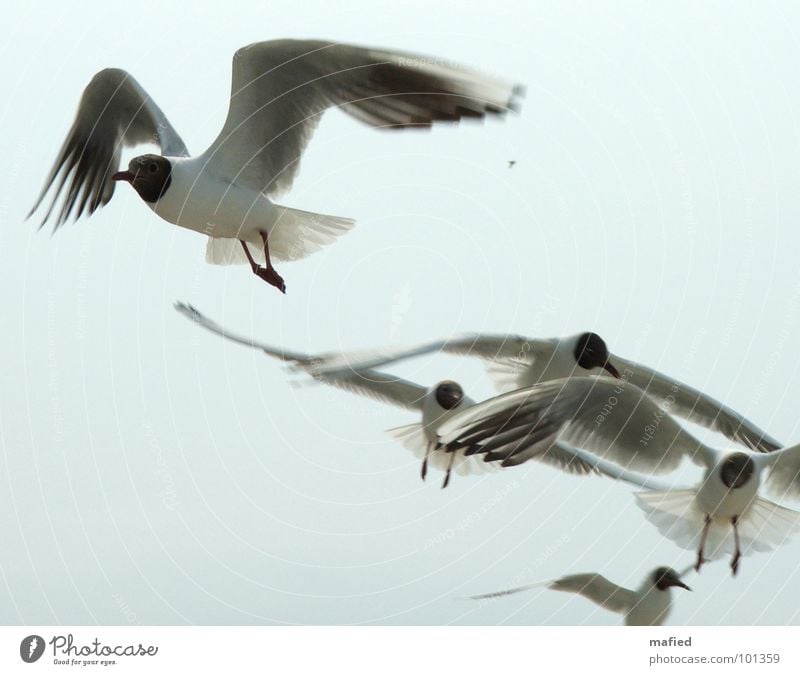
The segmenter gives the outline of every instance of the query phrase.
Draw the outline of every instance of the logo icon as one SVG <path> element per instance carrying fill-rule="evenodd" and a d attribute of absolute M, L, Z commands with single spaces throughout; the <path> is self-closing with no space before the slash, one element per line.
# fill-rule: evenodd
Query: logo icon
<path fill-rule="evenodd" d="M 32 663 L 38 660 L 43 655 L 45 648 L 45 643 L 42 637 L 37 635 L 29 635 L 22 640 L 20 644 L 20 656 L 25 663 Z"/>

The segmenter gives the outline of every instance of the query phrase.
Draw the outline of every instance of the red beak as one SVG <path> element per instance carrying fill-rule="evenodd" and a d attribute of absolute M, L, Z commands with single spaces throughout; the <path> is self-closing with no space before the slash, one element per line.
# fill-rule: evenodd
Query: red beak
<path fill-rule="evenodd" d="M 603 367 L 609 374 L 618 379 L 621 379 L 621 376 L 618 370 L 608 361 Z"/>
<path fill-rule="evenodd" d="M 112 175 L 112 180 L 117 181 L 123 181 L 132 182 L 134 178 L 134 174 L 129 171 L 121 171 Z"/>

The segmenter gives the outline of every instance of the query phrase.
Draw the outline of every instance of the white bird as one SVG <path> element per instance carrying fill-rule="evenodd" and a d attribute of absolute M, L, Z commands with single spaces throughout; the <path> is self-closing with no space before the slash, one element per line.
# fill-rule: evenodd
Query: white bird
<path fill-rule="evenodd" d="M 175 308 L 185 316 L 204 328 L 235 342 L 258 349 L 270 356 L 293 364 L 319 381 L 346 391 L 410 410 L 420 414 L 420 421 L 386 431 L 390 436 L 402 442 L 404 446 L 422 460 L 421 477 L 426 479 L 428 465 L 446 472 L 443 487 L 448 484 L 451 471 L 464 474 L 485 472 L 491 466 L 472 458 L 465 458 L 461 452 L 447 456 L 443 453 L 430 453 L 437 441 L 436 430 L 439 423 L 455 412 L 474 404 L 458 383 L 451 380 L 442 381 L 429 388 L 370 368 L 333 376 L 321 376 L 316 373 L 315 366 L 325 355 L 315 356 L 281 349 L 243 337 L 229 331 L 205 316 L 189 304 L 176 303 Z"/>
<path fill-rule="evenodd" d="M 324 373 L 342 372 L 350 368 L 379 367 L 413 357 L 440 351 L 453 354 L 478 356 L 489 361 L 487 369 L 499 390 L 504 392 L 532 386 L 539 383 L 575 376 L 610 376 L 623 379 L 639 388 L 668 408 L 671 414 L 719 433 L 749 449 L 768 451 L 779 449 L 783 444 L 770 436 L 739 413 L 704 393 L 653 369 L 611 353 L 603 339 L 595 333 L 585 332 L 564 338 L 539 339 L 512 335 L 473 334 L 430 342 L 405 348 L 363 351 L 331 355 L 317 367 Z"/>
<path fill-rule="evenodd" d="M 764 488 L 779 498 L 800 498 L 800 444 L 764 454 L 748 450 L 718 450 L 703 444 L 671 417 L 670 412 L 630 382 L 598 378 L 575 377 L 546 383 L 494 397 L 448 419 L 438 428 L 441 450 L 484 455 L 485 461 L 519 463 L 535 457 L 556 442 L 587 451 L 629 470 L 660 475 L 675 471 L 686 456 L 705 470 L 701 483 L 689 489 L 655 490 L 637 493 L 637 503 L 663 535 L 686 549 L 697 548 L 696 570 L 706 561 L 730 552 L 732 572 L 736 574 L 741 556 L 751 551 L 772 550 L 800 528 L 800 513 L 758 496 L 764 472 Z"/>
<path fill-rule="evenodd" d="M 676 587 L 691 590 L 681 579 L 683 575 L 668 567 L 659 567 L 652 571 L 643 581 L 637 590 L 633 590 L 614 584 L 602 575 L 594 573 L 576 574 L 563 577 L 553 581 L 530 584 L 510 589 L 470 597 L 479 600 L 501 597 L 540 587 L 544 587 L 553 590 L 579 594 L 599 606 L 610 611 L 624 615 L 626 626 L 650 626 L 663 625 L 672 609 L 672 588 Z"/>
<path fill-rule="evenodd" d="M 436 431 L 440 424 L 454 414 L 474 405 L 475 401 L 468 397 L 459 383 L 452 380 L 444 380 L 428 387 L 372 369 L 352 370 L 336 374 L 319 374 L 317 364 L 326 360 L 327 354 L 311 355 L 285 350 L 232 333 L 187 304 L 176 302 L 175 309 L 202 327 L 235 342 L 263 351 L 267 355 L 292 364 L 318 381 L 343 390 L 413 411 L 420 415 L 420 421 L 388 430 L 389 435 L 400 442 L 422 460 L 421 476 L 424 481 L 429 466 L 445 472 L 442 487 L 447 487 L 452 470 L 461 475 L 483 473 L 494 468 L 479 458 L 466 457 L 460 452 L 452 453 L 434 452 L 438 439 Z M 540 459 L 572 473 L 605 473 L 617 477 L 616 469 L 574 449 L 558 445 Z M 639 479 L 633 479 L 636 484 L 644 485 Z"/>
<path fill-rule="evenodd" d="M 108 203 L 114 193 L 114 181 L 128 181 L 150 208 L 165 221 L 209 235 L 206 261 L 217 264 L 248 262 L 255 274 L 285 293 L 285 285 L 270 259 L 293 260 L 307 256 L 351 229 L 354 220 L 279 206 L 273 200 L 289 189 L 299 169 L 299 160 L 323 113 L 332 106 L 373 127 L 391 129 L 430 127 L 433 123 L 502 114 L 516 107 L 522 88 L 432 57 L 314 40 L 278 40 L 251 44 L 234 53 L 229 113 L 218 136 L 203 153 L 193 156 L 159 107 L 128 72 L 110 67 L 96 74 L 83 92 L 76 117 L 31 215 L 40 205 L 51 186 L 58 181 L 53 200 L 44 220 L 50 216 L 63 189 L 67 190 L 55 223 L 59 228 L 74 211 L 75 219 Z M 123 147 L 147 143 L 158 145 L 162 155 L 146 154 L 132 159 L 126 171 L 118 171 Z"/>

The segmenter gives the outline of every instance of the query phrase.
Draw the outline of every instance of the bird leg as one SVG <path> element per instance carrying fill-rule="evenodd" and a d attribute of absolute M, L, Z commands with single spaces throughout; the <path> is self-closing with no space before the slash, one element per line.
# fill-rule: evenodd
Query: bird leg
<path fill-rule="evenodd" d="M 739 533 L 737 527 L 738 521 L 738 517 L 734 516 L 731 520 L 734 536 L 735 548 L 734 555 L 731 561 L 732 576 L 737 574 L 739 562 L 741 557 Z"/>
<path fill-rule="evenodd" d="M 430 454 L 433 443 L 429 442 L 426 446 L 425 453 L 421 468 L 421 478 L 423 481 L 426 479 L 428 463 L 429 454 Z"/>
<path fill-rule="evenodd" d="M 711 517 L 706 514 L 705 517 L 705 521 L 701 536 L 695 568 L 695 572 L 699 572 L 703 564 L 708 561 L 704 557 L 704 550 L 706 541 L 711 523 Z"/>
<path fill-rule="evenodd" d="M 254 274 L 279 290 L 285 294 L 286 288 L 283 278 L 278 274 L 272 265 L 269 252 L 268 237 L 264 232 L 260 232 L 264 247 L 264 252 L 266 263 L 266 267 L 262 267 L 255 262 L 247 246 L 246 242 L 240 240 L 240 242 Z"/>
<path fill-rule="evenodd" d="M 445 477 L 442 485 L 442 489 L 446 488 L 449 484 L 451 472 L 453 465 L 455 457 L 455 451 L 451 451 L 450 456 L 449 463 L 447 468 Z"/>

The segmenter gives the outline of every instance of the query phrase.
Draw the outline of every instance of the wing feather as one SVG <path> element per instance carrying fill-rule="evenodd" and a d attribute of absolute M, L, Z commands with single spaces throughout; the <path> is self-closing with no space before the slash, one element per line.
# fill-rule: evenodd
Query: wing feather
<path fill-rule="evenodd" d="M 619 613 L 628 613 L 637 603 L 639 598 L 635 592 L 615 584 L 600 574 L 585 573 L 566 576 L 551 582 L 548 587 L 552 590 L 567 592 L 578 594 L 588 599 L 594 603 L 608 610 Z"/>
<path fill-rule="evenodd" d="M 765 483 L 766 488 L 775 496 L 780 499 L 788 498 L 800 499 L 800 444 L 779 450 L 764 457 L 765 464 L 770 468 Z"/>
<path fill-rule="evenodd" d="M 704 393 L 666 375 L 642 365 L 613 355 L 610 360 L 621 372 L 625 373 L 628 381 L 645 391 L 648 395 L 663 402 L 666 408 L 670 413 L 722 434 L 728 438 L 752 450 L 762 452 L 772 452 L 784 446 L 781 442 L 773 438 L 739 413 Z"/>
<path fill-rule="evenodd" d="M 423 56 L 316 40 L 277 40 L 251 44 L 237 51 L 233 60 L 230 107 L 223 129 L 205 153 L 209 171 L 262 191 L 274 198 L 289 189 L 299 169 L 299 159 L 327 108 L 336 107 L 370 126 L 387 128 L 426 127 L 438 122 L 503 113 L 515 107 L 522 89 L 489 76 Z"/>
<path fill-rule="evenodd" d="M 583 573 L 566 576 L 552 581 L 538 582 L 504 590 L 472 596 L 469 598 L 480 600 L 497 598 L 543 587 L 553 590 L 577 594 L 608 610 L 619 613 L 627 613 L 638 603 L 638 596 L 635 592 L 615 584 L 600 574 L 590 573 Z"/>
<path fill-rule="evenodd" d="M 317 372 L 316 367 L 319 358 L 308 354 L 288 351 L 232 333 L 215 322 L 206 317 L 189 304 L 176 303 L 175 307 L 177 311 L 204 328 L 225 338 L 246 346 L 259 349 L 268 355 L 284 361 L 292 362 L 294 366 L 306 372 L 319 382 L 373 399 L 415 411 L 421 411 L 426 391 L 421 385 L 371 369 L 365 369 L 335 374 L 322 374 Z"/>
<path fill-rule="evenodd" d="M 536 452 L 530 452 L 535 445 L 544 450 L 557 441 L 588 451 L 634 471 L 665 473 L 676 469 L 685 455 L 701 463 L 711 462 L 712 452 L 697 440 L 641 390 L 629 383 L 603 378 L 581 378 L 573 377 L 549 382 L 491 398 L 451 417 L 438 430 L 440 442 L 446 449 L 469 448 L 468 453 L 482 453 L 488 447 L 495 458 L 510 462 L 515 458 L 539 458 Z M 520 436 L 517 432 L 523 430 L 528 433 Z"/>
<path fill-rule="evenodd" d="M 55 228 L 62 226 L 73 214 L 76 220 L 84 213 L 91 214 L 109 202 L 113 194 L 115 185 L 111 177 L 119 168 L 122 148 L 147 143 L 158 145 L 165 156 L 188 156 L 186 146 L 161 110 L 134 78 L 124 70 L 109 67 L 97 73 L 84 90 L 75 119 L 40 194 L 28 215 L 32 215 L 41 205 L 48 192 L 56 184 L 52 199 L 40 227 L 51 217 L 63 191 L 64 196 L 55 221 Z"/>
<path fill-rule="evenodd" d="M 473 333 L 402 347 L 393 347 L 354 351 L 326 355 L 319 365 L 320 372 L 335 372 L 343 370 L 381 367 L 411 358 L 438 352 L 444 352 L 456 355 L 472 354 L 487 359 L 501 358 L 506 359 L 518 358 L 522 354 L 528 357 L 539 352 L 546 343 L 515 335 L 486 335 Z"/>

